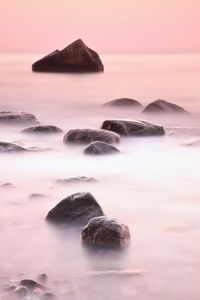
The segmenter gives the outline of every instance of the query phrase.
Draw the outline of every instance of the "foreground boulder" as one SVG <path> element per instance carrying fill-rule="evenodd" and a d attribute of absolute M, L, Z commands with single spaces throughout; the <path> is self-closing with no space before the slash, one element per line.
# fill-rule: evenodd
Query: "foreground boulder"
<path fill-rule="evenodd" d="M 62 133 L 62 129 L 59 128 L 55 126 L 49 125 L 39 125 L 37 126 L 33 126 L 25 129 L 21 132 L 27 133 L 40 134 L 47 134 Z"/>
<path fill-rule="evenodd" d="M 94 178 L 93 177 L 79 176 L 80 177 L 65 178 L 57 179 L 56 182 L 60 184 L 64 184 L 79 183 L 94 183 L 98 181 Z"/>
<path fill-rule="evenodd" d="M 164 135 L 165 131 L 163 127 L 161 126 L 152 124 L 148 122 L 142 121 L 137 121 L 117 120 L 107 120 L 103 122 L 102 129 L 104 129 L 112 131 L 124 136 L 157 136 Z"/>
<path fill-rule="evenodd" d="M 69 130 L 65 135 L 63 139 L 64 142 L 67 143 L 86 144 L 92 143 L 92 142 L 96 141 L 100 141 L 112 144 L 113 143 L 117 143 L 120 141 L 120 137 L 118 134 L 111 132 L 107 130 L 97 129 L 72 129 L 74 130 Z"/>
<path fill-rule="evenodd" d="M 36 117 L 32 114 L 24 112 L 20 112 L 6 111 L 1 111 L 0 114 L 0 124 L 37 124 L 39 123 Z"/>
<path fill-rule="evenodd" d="M 97 142 L 90 143 L 84 150 L 84 153 L 90 155 L 98 155 L 113 154 L 121 152 L 115 147 L 107 143 L 99 141 L 95 141 Z"/>
<path fill-rule="evenodd" d="M 14 143 L 4 142 L 0 142 L 0 152 L 16 152 L 25 151 L 28 150 L 23 147 Z"/>
<path fill-rule="evenodd" d="M 120 99 L 115 99 L 108 102 L 103 105 L 103 106 L 118 107 L 127 107 L 134 108 L 138 109 L 143 107 L 141 103 L 136 100 L 128 98 L 118 98 Z"/>
<path fill-rule="evenodd" d="M 186 110 L 179 106 L 173 103 L 163 100 L 161 100 L 159 99 L 147 105 L 143 111 L 145 113 L 183 113 L 188 114 L 188 112 Z"/>
<path fill-rule="evenodd" d="M 101 208 L 91 193 L 86 192 L 84 193 L 78 193 L 71 195 L 64 199 L 60 202 L 52 209 L 49 212 L 46 218 L 47 220 L 58 224 L 63 223 L 70 224 L 68 223 L 86 224 L 91 218 L 104 215 L 104 214 Z"/>
<path fill-rule="evenodd" d="M 90 245 L 96 246 L 111 247 L 111 248 L 116 247 L 122 248 L 128 245 L 130 241 L 130 232 L 128 226 L 125 225 L 120 223 L 116 220 L 112 219 L 103 216 L 101 217 L 97 217 L 90 220 L 88 224 L 84 227 L 81 233 L 82 241 L 87 244 Z"/>
<path fill-rule="evenodd" d="M 57 50 L 53 52 L 41 59 L 36 62 L 32 65 L 32 71 L 51 72 L 103 72 L 104 68 L 99 56 L 96 52 L 87 47 L 81 39 L 79 39 L 74 42 L 65 48 L 61 51 Z"/>

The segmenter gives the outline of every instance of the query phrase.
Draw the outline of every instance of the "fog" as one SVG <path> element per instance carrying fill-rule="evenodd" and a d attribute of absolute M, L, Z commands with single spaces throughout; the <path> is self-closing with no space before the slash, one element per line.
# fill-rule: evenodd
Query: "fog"
<path fill-rule="evenodd" d="M 58 299 L 136 299 L 184 299 L 197 300 L 200 290 L 198 283 L 200 264 L 199 256 L 200 242 L 199 215 L 200 209 L 199 186 L 200 174 L 198 170 L 200 159 L 198 145 L 186 145 L 200 138 L 199 98 L 198 78 L 200 70 L 193 65 L 194 56 L 170 57 L 119 57 L 106 57 L 108 71 L 99 75 L 32 74 L 29 69 L 31 62 L 36 56 L 22 56 L 9 55 L 6 64 L 0 55 L 1 70 L 4 74 L 0 81 L 1 91 L 1 110 L 24 110 L 35 114 L 42 124 L 59 125 L 65 132 L 52 136 L 29 135 L 21 132 L 24 127 L 16 126 L 0 126 L 1 141 L 16 141 L 28 147 L 35 146 L 45 150 L 22 153 L 0 154 L 0 194 L 1 198 L 0 221 L 0 283 L 14 282 L 22 278 L 31 278 L 36 279 L 38 274 L 45 272 L 48 276 L 47 286 L 57 295 Z M 49 210 L 62 199 L 71 194 L 87 190 L 93 194 L 107 216 L 115 218 L 129 226 L 131 234 L 131 245 L 125 252 L 107 251 L 88 252 L 82 245 L 80 236 L 81 228 L 57 228 L 46 223 L 45 218 Z M 84 146 L 68 146 L 63 143 L 63 134 L 72 128 L 100 128 L 103 121 L 108 118 L 142 119 L 165 125 L 167 136 L 150 138 L 122 138 L 118 148 L 121 154 L 98 157 L 89 157 L 83 154 Z M 141 113 L 125 109 L 111 109 L 100 105 L 113 98 L 123 96 L 133 97 L 145 104 L 157 98 L 168 97 L 192 112 L 190 116 L 147 116 Z M 68 178 L 78 176 L 89 176 L 97 179 L 96 183 L 78 183 L 62 185 L 55 181 L 60 178 Z M 29 198 L 34 192 L 47 196 L 40 198 Z M 2 187 L 7 182 L 12 183 L 13 187 Z M 189 73 L 188 69 L 191 64 L 194 69 Z M 176 61 L 176 76 L 173 70 Z M 166 67 L 161 69 L 160 62 Z M 150 77 L 150 66 L 152 70 Z"/>

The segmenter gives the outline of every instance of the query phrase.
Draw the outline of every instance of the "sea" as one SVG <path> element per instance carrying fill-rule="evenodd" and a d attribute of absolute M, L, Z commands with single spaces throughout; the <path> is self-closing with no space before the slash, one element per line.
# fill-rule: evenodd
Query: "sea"
<path fill-rule="evenodd" d="M 0 53 L 0 111 L 23 111 L 33 113 L 43 125 L 55 125 L 63 129 L 63 134 L 41 136 L 21 133 L 25 126 L 0 126 L 0 141 L 15 142 L 28 147 L 38 147 L 45 150 L 19 153 L 0 153 L 0 286 L 8 283 L 17 284 L 22 279 L 37 279 L 38 274 L 45 273 L 48 277 L 46 284 L 59 300 L 83 300 L 88 299 L 105 300 L 197 300 L 200 296 L 200 169 L 200 54 L 170 54 L 100 55 L 106 70 L 102 73 L 78 74 L 34 73 L 30 70 L 32 63 L 41 58 L 44 54 Z M 81 242 L 81 228 L 74 227 L 60 228 L 49 225 L 45 220 L 48 211 L 64 198 L 78 192 L 91 192 L 107 216 L 128 225 L 131 235 L 131 245 L 123 251 L 108 251 L 104 250 L 86 251 Z M 91 157 L 84 154 L 84 145 L 67 145 L 63 143 L 63 136 L 68 130 L 78 128 L 100 128 L 105 119 L 143 120 L 164 126 L 167 135 L 160 137 L 123 137 L 117 147 L 121 154 Z M 113 108 L 102 105 L 110 100 L 124 97 L 139 100 L 144 107 L 151 102 L 160 99 L 175 103 L 185 108 L 191 114 L 169 115 L 148 115 L 132 108 Z M 86 176 L 95 178 L 97 182 L 63 184 L 57 184 L 56 179 Z M 1 299 L 16 299 L 11 295 L 7 295 L 1 290 L 0 295 Z M 41 194 L 46 197 L 31 197 L 31 194 Z M 39 299 L 35 293 L 31 299 Z"/>

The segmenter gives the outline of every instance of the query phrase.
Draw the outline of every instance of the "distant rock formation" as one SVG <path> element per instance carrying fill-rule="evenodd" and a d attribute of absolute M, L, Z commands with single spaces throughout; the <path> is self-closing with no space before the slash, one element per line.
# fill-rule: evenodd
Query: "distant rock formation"
<path fill-rule="evenodd" d="M 119 108 L 123 107 L 125 108 L 127 107 L 139 109 L 140 108 L 142 109 L 143 108 L 142 104 L 138 101 L 130 98 L 117 98 L 119 99 L 115 99 L 108 102 L 102 105 L 104 106 L 117 107 L 121 107 Z"/>
<path fill-rule="evenodd" d="M 163 100 L 159 99 L 147 105 L 143 111 L 143 113 L 160 113 L 158 114 L 165 113 L 183 113 L 188 114 L 188 112 L 186 110 L 179 106 L 173 103 Z"/>
<path fill-rule="evenodd" d="M 165 131 L 163 127 L 158 125 L 152 124 L 148 122 L 143 121 L 121 120 L 105 120 L 102 125 L 102 129 L 110 130 L 123 136 L 158 136 L 165 135 Z"/>
<path fill-rule="evenodd" d="M 32 71 L 45 72 L 103 72 L 104 67 L 98 54 L 94 51 L 87 47 L 81 39 L 79 39 L 60 51 L 56 50 L 48 55 L 37 61 L 32 65 Z"/>

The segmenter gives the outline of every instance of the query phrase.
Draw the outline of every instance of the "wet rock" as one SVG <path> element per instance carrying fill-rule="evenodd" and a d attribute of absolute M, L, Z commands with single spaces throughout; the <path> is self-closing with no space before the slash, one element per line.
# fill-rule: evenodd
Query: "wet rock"
<path fill-rule="evenodd" d="M 17 296 L 21 298 L 23 297 L 23 298 L 27 296 L 28 294 L 28 288 L 25 286 L 21 286 L 17 288 L 12 292 L 12 294 Z"/>
<path fill-rule="evenodd" d="M 44 286 L 37 282 L 33 280 L 29 279 L 25 279 L 20 281 L 20 285 L 27 288 L 30 291 L 32 291 L 38 288 L 43 290 L 47 289 Z"/>
<path fill-rule="evenodd" d="M 91 143 L 95 141 L 100 141 L 105 142 L 110 144 L 114 143 L 118 143 L 120 141 L 120 137 L 118 134 L 111 132 L 107 130 L 99 129 L 72 129 L 74 130 L 69 130 L 68 133 L 65 134 L 64 138 L 64 142 L 67 143 L 83 144 L 87 144 Z"/>
<path fill-rule="evenodd" d="M 84 153 L 90 155 L 99 155 L 112 154 L 116 154 L 120 152 L 117 148 L 109 144 L 104 142 L 97 141 L 92 143 L 91 143 L 84 149 Z"/>
<path fill-rule="evenodd" d="M 55 126 L 51 125 L 37 125 L 39 126 L 34 126 L 27 128 L 22 131 L 24 133 L 43 134 L 48 134 L 61 133 L 63 132 L 62 129 L 59 128 Z"/>
<path fill-rule="evenodd" d="M 0 124 L 37 124 L 39 123 L 36 117 L 32 114 L 26 112 L 22 112 L 6 111 L 0 111 Z"/>
<path fill-rule="evenodd" d="M 165 131 L 163 127 L 158 125 L 152 124 L 148 122 L 142 121 L 114 120 L 105 120 L 102 125 L 102 129 L 104 129 L 112 131 L 124 136 L 151 136 L 158 136 L 165 135 Z"/>
<path fill-rule="evenodd" d="M 78 193 L 71 195 L 64 199 L 60 202 L 52 209 L 49 212 L 46 218 L 49 221 L 56 223 L 64 223 L 68 224 L 73 223 L 82 224 L 86 224 L 91 218 L 104 215 L 104 214 L 101 208 L 91 193 L 86 192 L 84 193 Z"/>
<path fill-rule="evenodd" d="M 115 247 L 120 248 L 129 245 L 130 241 L 130 232 L 128 226 L 120 223 L 117 220 L 108 218 L 103 216 L 99 217 L 97 217 L 90 220 L 86 226 L 83 229 L 81 233 L 82 240 L 86 245 L 99 246 L 111 248 Z"/>
<path fill-rule="evenodd" d="M 96 52 L 87 47 L 81 39 L 79 39 L 74 42 L 65 48 L 61 51 L 57 50 L 53 52 L 41 59 L 36 62 L 32 65 L 32 71 L 53 72 L 103 72 L 104 68 L 99 56 Z"/>
<path fill-rule="evenodd" d="M 188 112 L 186 110 L 179 106 L 173 103 L 163 100 L 159 99 L 147 105 L 143 111 L 145 113 L 154 113 L 158 114 L 167 113 L 181 113 L 188 114 Z"/>
<path fill-rule="evenodd" d="M 56 299 L 56 295 L 54 293 L 50 292 L 46 292 L 42 294 L 40 298 L 42 300 L 51 300 Z"/>
<path fill-rule="evenodd" d="M 66 178 L 65 180 L 65 178 L 57 179 L 56 182 L 62 184 L 80 183 L 94 183 L 98 181 L 95 178 L 83 176 L 79 176 L 79 177 Z"/>
<path fill-rule="evenodd" d="M 120 99 L 115 99 L 108 102 L 103 105 L 104 106 L 117 107 L 121 108 L 122 107 L 134 108 L 138 109 L 143 108 L 142 104 L 136 100 L 128 98 L 118 98 Z"/>
<path fill-rule="evenodd" d="M 27 150 L 23 147 L 14 143 L 6 142 L 0 142 L 0 152 L 16 152 L 25 151 Z"/>

